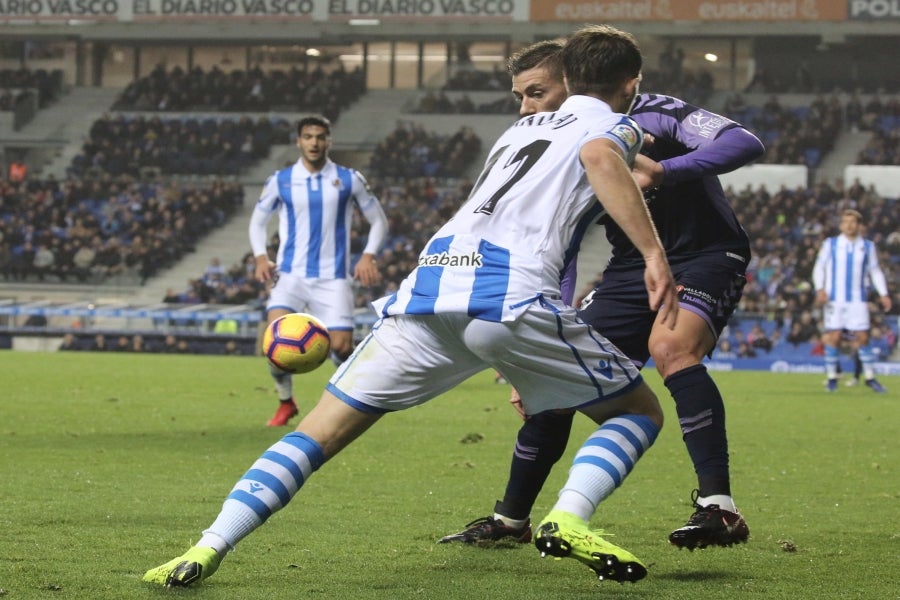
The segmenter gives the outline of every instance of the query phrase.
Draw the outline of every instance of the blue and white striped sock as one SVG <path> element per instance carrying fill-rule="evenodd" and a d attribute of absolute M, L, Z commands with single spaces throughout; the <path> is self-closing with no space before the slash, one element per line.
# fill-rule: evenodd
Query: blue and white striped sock
<path fill-rule="evenodd" d="M 838 375 L 837 371 L 839 362 L 839 352 L 836 346 L 825 345 L 824 350 L 824 359 L 826 370 L 827 379 L 836 379 Z"/>
<path fill-rule="evenodd" d="M 567 481 L 560 493 L 554 509 L 574 514 L 588 522 L 600 502 L 611 494 L 631 471 L 639 458 L 655 441 L 660 429 L 649 417 L 642 415 L 624 415 L 607 420 L 589 437 L 575 456 Z"/>
<path fill-rule="evenodd" d="M 299 490 L 305 482 L 325 461 L 323 451 L 316 441 L 302 433 L 292 431 L 262 454 L 232 489 L 215 521 L 204 533 L 197 545 L 216 548 L 220 553 L 235 546 L 242 539 L 265 522 L 271 515 L 285 506 Z M 227 548 L 221 548 L 221 542 L 227 543 Z"/>
<path fill-rule="evenodd" d="M 868 344 L 859 348 L 859 356 L 863 369 L 863 376 L 866 381 L 875 378 L 874 365 L 876 357 L 871 345 Z"/>

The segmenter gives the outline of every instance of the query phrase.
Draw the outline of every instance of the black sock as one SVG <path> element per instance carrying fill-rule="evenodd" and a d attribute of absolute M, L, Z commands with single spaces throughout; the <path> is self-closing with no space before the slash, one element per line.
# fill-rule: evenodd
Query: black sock
<path fill-rule="evenodd" d="M 666 378 L 665 384 L 674 398 L 684 441 L 695 468 L 698 479 L 699 495 L 705 497 L 716 494 L 731 495 L 730 487 L 728 445 L 725 423 L 725 409 L 719 390 L 703 365 L 693 365 Z"/>
<path fill-rule="evenodd" d="M 495 505 L 495 512 L 516 520 L 527 518 L 540 491 L 553 466 L 561 457 L 565 450 L 575 413 L 562 414 L 550 412 L 543 412 L 530 417 L 519 430 L 510 468 L 510 474 L 504 498 Z"/>

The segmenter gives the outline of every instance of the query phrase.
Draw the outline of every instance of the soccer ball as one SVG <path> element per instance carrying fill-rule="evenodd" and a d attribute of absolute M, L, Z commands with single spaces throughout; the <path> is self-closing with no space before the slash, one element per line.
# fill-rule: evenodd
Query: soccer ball
<path fill-rule="evenodd" d="M 330 350 L 330 335 L 326 326 L 314 316 L 304 313 L 291 313 L 275 319 L 267 326 L 263 336 L 262 349 L 269 362 L 277 368 L 290 373 L 307 373 L 319 367 L 328 357 Z"/>

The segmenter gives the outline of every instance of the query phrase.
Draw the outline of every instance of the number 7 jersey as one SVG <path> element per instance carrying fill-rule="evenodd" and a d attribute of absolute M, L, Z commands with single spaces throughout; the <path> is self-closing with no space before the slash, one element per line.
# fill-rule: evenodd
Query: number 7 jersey
<path fill-rule="evenodd" d="M 381 315 L 459 313 L 490 321 L 511 321 L 539 297 L 559 299 L 561 275 L 567 263 L 575 257 L 585 230 L 603 210 L 595 197 L 578 156 L 583 145 L 597 138 L 609 138 L 619 145 L 630 162 L 641 148 L 642 130 L 627 116 L 612 112 L 605 102 L 585 96 L 572 96 L 555 112 L 540 113 L 517 120 L 497 141 L 469 197 L 456 214 L 427 243 L 413 272 L 402 282 L 397 292 L 374 303 Z"/>

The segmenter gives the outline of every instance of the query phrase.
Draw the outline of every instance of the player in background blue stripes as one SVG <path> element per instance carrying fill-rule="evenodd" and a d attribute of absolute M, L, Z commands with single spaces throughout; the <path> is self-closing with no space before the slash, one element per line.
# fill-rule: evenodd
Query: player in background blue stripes
<path fill-rule="evenodd" d="M 838 391 L 839 344 L 843 329 L 854 337 L 853 346 L 859 353 L 865 384 L 877 393 L 883 393 L 887 391 L 875 377 L 873 366 L 875 357 L 869 342 L 870 316 L 868 301 L 868 282 L 877 291 L 882 309 L 889 312 L 892 305 L 884 274 L 878 261 L 877 250 L 873 242 L 862 237 L 862 214 L 854 209 L 845 209 L 841 214 L 839 227 L 841 234 L 825 239 L 820 248 L 813 271 L 814 287 L 816 291 L 816 304 L 823 307 L 823 340 L 825 348 L 826 385 L 829 392 Z"/>
<path fill-rule="evenodd" d="M 276 172 L 267 180 L 251 217 L 249 228 L 250 242 L 256 263 L 255 276 L 262 283 L 275 280 L 267 304 L 267 324 L 288 313 L 307 312 L 319 318 L 329 329 L 333 356 L 340 363 L 353 351 L 353 322 L 354 298 L 351 279 L 356 278 L 364 286 L 373 285 L 381 279 L 375 258 L 388 234 L 388 222 L 381 205 L 359 171 L 331 162 L 328 153 L 331 143 L 331 123 L 322 116 L 310 116 L 299 120 L 297 129 L 300 158 L 295 164 Z M 274 380 L 280 403 L 275 415 L 268 421 L 268 426 L 284 426 L 299 411 L 293 395 L 292 375 L 269 364 L 269 369 Z M 365 247 L 351 274 L 351 251 L 350 242 L 354 205 L 358 208 L 370 226 Z M 277 266 L 269 258 L 267 250 L 267 223 L 277 211 L 279 217 Z"/>
<path fill-rule="evenodd" d="M 697 473 L 698 488 L 692 499 L 695 510 L 686 524 L 670 533 L 671 544 L 692 550 L 713 545 L 727 546 L 746 541 L 750 531 L 732 499 L 724 403 L 719 390 L 701 361 L 715 347 L 717 338 L 740 299 L 745 280 L 744 275 L 750 256 L 750 242 L 727 201 L 717 176 L 754 161 L 765 152 L 762 143 L 744 127 L 724 117 L 669 96 L 641 92 L 629 113 L 645 132 L 645 146 L 635 162 L 634 176 L 641 186 L 679 286 L 680 314 L 676 328 L 665 327 L 646 298 L 640 255 L 615 222 L 603 220 L 613 255 L 601 278 L 580 309 L 579 316 L 616 345 L 639 367 L 651 356 L 675 402 L 684 441 Z M 463 531 L 443 537 L 440 542 L 488 543 L 505 538 L 525 543 L 531 540 L 530 511 L 551 469 L 565 450 L 574 414 L 550 411 L 527 417 L 517 436 L 504 498 L 496 503 L 493 514 L 470 522 Z M 528 47 L 510 59 L 509 66 L 521 116 L 555 109 L 567 98 L 560 58 L 563 40 L 545 40 Z M 565 299 L 571 301 L 574 291 L 574 260 L 562 285 Z"/>

